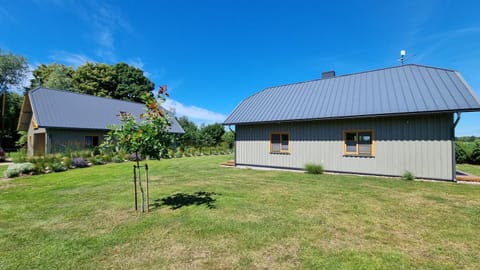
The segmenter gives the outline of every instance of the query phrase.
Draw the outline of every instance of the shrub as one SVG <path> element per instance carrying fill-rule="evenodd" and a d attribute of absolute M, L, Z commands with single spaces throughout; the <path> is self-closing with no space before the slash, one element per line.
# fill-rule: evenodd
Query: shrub
<path fill-rule="evenodd" d="M 19 165 L 17 164 L 11 164 L 4 173 L 4 177 L 9 178 L 11 178 L 16 177 L 20 175 L 20 171 L 19 167 L 14 167 L 14 165 Z"/>
<path fill-rule="evenodd" d="M 466 151 L 465 150 L 462 144 L 455 143 L 455 151 L 456 163 L 462 164 L 463 163 L 467 163 L 469 160 L 469 158 Z"/>
<path fill-rule="evenodd" d="M 64 167 L 68 169 L 69 167 L 70 169 L 72 165 L 72 161 L 70 157 L 63 157 L 62 162 L 62 163 L 64 166 Z"/>
<path fill-rule="evenodd" d="M 405 180 L 415 180 L 415 176 L 409 171 L 405 171 L 402 176 L 402 179 Z"/>
<path fill-rule="evenodd" d="M 324 169 L 322 165 L 320 164 L 309 163 L 305 165 L 305 169 L 307 173 L 312 174 L 323 174 Z"/>
<path fill-rule="evenodd" d="M 34 166 L 35 172 L 40 173 L 44 173 L 45 169 L 45 165 L 42 161 L 42 163 L 35 163 Z"/>
<path fill-rule="evenodd" d="M 102 158 L 105 162 L 111 162 L 112 160 L 112 156 L 109 154 L 104 154 L 103 153 Z"/>
<path fill-rule="evenodd" d="M 91 158 L 90 157 L 90 162 L 95 165 L 104 165 L 105 163 L 104 159 L 98 155 L 96 156 L 95 156 Z"/>
<path fill-rule="evenodd" d="M 472 152 L 470 156 L 470 162 L 473 164 L 480 165 L 480 141 L 476 141 L 475 146 L 472 151 Z"/>
<path fill-rule="evenodd" d="M 26 150 L 25 149 L 21 149 L 16 152 L 12 153 L 9 154 L 9 155 L 14 163 L 25 163 L 27 160 Z"/>
<path fill-rule="evenodd" d="M 77 168 L 81 168 L 88 167 L 88 162 L 82 157 L 77 157 L 72 160 L 72 165 Z"/>
<path fill-rule="evenodd" d="M 54 162 L 49 166 L 52 171 L 57 172 L 61 172 L 67 170 L 64 165 L 59 162 Z"/>
<path fill-rule="evenodd" d="M 116 155 L 112 157 L 111 161 L 115 163 L 120 163 L 124 161 L 119 155 Z"/>
<path fill-rule="evenodd" d="M 176 152 L 174 155 L 175 158 L 182 158 L 183 157 L 183 153 L 181 152 Z"/>
<path fill-rule="evenodd" d="M 4 176 L 8 178 L 16 177 L 22 174 L 28 174 L 35 171 L 35 167 L 34 164 L 30 163 L 26 162 L 28 163 L 17 163 L 9 165 L 7 169 L 4 173 Z"/>

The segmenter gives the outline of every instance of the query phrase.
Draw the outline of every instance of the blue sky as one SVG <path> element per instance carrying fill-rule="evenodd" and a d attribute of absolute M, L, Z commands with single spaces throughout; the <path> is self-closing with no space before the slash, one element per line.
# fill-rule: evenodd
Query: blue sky
<path fill-rule="evenodd" d="M 340 75 L 398 65 L 399 50 L 405 49 L 412 58 L 407 62 L 454 69 L 460 72 L 475 91 L 480 96 L 480 1 L 298 1 L 247 1 L 144 1 L 6 0 L 0 0 L 0 49 L 26 56 L 32 68 L 39 64 L 54 62 L 77 66 L 89 61 L 110 63 L 125 62 L 143 69 L 148 77 L 158 85 L 167 84 L 172 98 L 166 106 L 175 108 L 177 115 L 185 115 L 199 123 L 221 122 L 242 99 L 266 87 L 319 78 L 322 71 L 333 70 Z M 456 130 L 458 136 L 469 135 L 480 135 L 480 113 L 465 113 Z"/>

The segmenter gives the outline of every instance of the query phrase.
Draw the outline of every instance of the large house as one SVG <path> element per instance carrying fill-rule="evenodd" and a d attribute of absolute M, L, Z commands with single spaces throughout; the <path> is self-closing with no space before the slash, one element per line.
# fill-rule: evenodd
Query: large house
<path fill-rule="evenodd" d="M 408 170 L 418 178 L 456 181 L 454 133 L 455 127 L 461 119 L 461 112 L 480 111 L 480 100 L 458 72 L 447 69 L 410 64 L 341 76 L 335 76 L 334 72 L 324 72 L 321 79 L 267 88 L 243 100 L 227 118 L 223 125 L 235 125 L 235 163 L 238 167 L 296 169 L 303 169 L 305 164 L 310 163 L 322 164 L 327 172 L 390 176 L 399 176 Z"/>
<path fill-rule="evenodd" d="M 109 131 L 108 126 L 119 123 L 119 114 L 124 113 L 130 113 L 137 117 L 144 112 L 145 104 L 112 99 L 65 91 L 39 87 L 29 92 L 25 97 L 22 106 L 17 130 L 28 132 L 27 149 L 29 155 L 40 155 L 97 146 L 103 142 L 103 137 Z M 173 116 L 169 113 L 170 133 L 183 133 L 184 131 Z"/>

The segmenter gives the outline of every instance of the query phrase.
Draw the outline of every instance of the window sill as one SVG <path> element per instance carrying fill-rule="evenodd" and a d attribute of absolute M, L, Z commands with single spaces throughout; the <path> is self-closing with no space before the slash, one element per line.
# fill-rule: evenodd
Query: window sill
<path fill-rule="evenodd" d="M 374 155 L 362 154 L 344 154 L 343 157 L 355 157 L 370 158 L 375 158 L 375 156 Z"/>
<path fill-rule="evenodd" d="M 279 155 L 290 155 L 290 152 L 270 152 L 270 154 Z"/>

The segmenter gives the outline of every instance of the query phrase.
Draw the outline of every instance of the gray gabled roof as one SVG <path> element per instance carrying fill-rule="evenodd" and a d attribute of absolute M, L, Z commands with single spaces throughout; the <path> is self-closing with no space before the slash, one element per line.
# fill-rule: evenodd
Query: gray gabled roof
<path fill-rule="evenodd" d="M 137 117 L 144 112 L 145 104 L 106 98 L 60 90 L 51 89 L 40 87 L 33 90 L 28 93 L 31 106 L 38 127 L 51 128 L 80 129 L 85 129 L 108 130 L 108 126 L 120 123 L 118 115 L 122 112 L 130 113 Z M 170 132 L 175 133 L 185 133 L 174 117 L 169 112 Z"/>
<path fill-rule="evenodd" d="M 240 103 L 224 122 L 225 125 L 265 122 L 299 121 L 323 119 L 362 117 L 402 114 L 443 112 L 472 111 L 480 111 L 480 102 L 478 98 L 470 87 L 458 72 L 446 69 L 410 64 L 400 66 L 323 79 L 285 85 L 268 88 L 247 98 Z"/>

